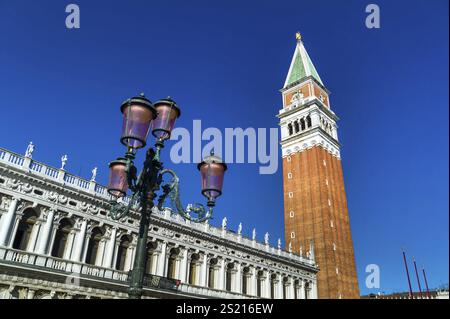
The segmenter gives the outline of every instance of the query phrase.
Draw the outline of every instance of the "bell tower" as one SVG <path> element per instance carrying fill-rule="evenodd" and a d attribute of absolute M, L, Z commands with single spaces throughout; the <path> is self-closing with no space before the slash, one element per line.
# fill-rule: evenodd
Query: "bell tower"
<path fill-rule="evenodd" d="M 284 86 L 281 91 L 283 108 L 279 111 L 278 117 L 280 121 L 283 171 L 285 236 L 287 246 L 290 242 L 293 251 L 304 253 L 312 241 L 314 248 L 315 259 L 319 267 L 318 280 L 318 298 L 359 298 L 359 292 L 347 204 L 340 155 L 340 144 L 338 140 L 337 125 L 338 118 L 331 109 L 329 94 L 305 48 L 300 33 L 296 33 L 297 43 Z"/>

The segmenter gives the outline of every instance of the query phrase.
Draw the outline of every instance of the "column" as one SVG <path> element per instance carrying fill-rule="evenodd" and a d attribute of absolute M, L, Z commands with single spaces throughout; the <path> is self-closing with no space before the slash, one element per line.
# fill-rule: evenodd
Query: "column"
<path fill-rule="evenodd" d="M 242 276 L 241 265 L 240 263 L 236 263 L 236 267 L 235 284 L 235 292 L 240 293 L 242 293 Z"/>
<path fill-rule="evenodd" d="M 283 285 L 284 285 L 282 278 L 282 275 L 280 274 L 278 274 L 278 282 L 277 286 L 278 294 L 277 299 L 283 299 L 283 287 L 284 289 Z"/>
<path fill-rule="evenodd" d="M 65 247 L 65 250 L 63 255 L 63 259 L 71 259 L 72 251 L 73 251 L 73 247 L 75 240 L 76 231 L 73 229 L 72 229 L 69 234 L 67 240 Z"/>
<path fill-rule="evenodd" d="M 251 284 L 250 295 L 257 296 L 257 271 L 256 267 L 252 267 L 251 282 Z"/>
<path fill-rule="evenodd" d="M 197 261 L 195 264 L 195 276 L 193 284 L 198 286 L 201 285 L 202 281 L 202 263 L 201 261 Z"/>
<path fill-rule="evenodd" d="M 201 286 L 206 287 L 208 286 L 208 277 L 209 273 L 208 264 L 208 258 L 206 253 L 204 254 L 203 255 L 202 270 L 202 274 L 201 278 L 200 283 Z"/>
<path fill-rule="evenodd" d="M 271 298 L 271 274 L 267 269 L 266 273 L 265 286 L 265 297 L 267 298 Z"/>
<path fill-rule="evenodd" d="M 81 262 L 84 263 L 86 262 L 86 259 L 89 246 L 89 240 L 91 235 L 91 231 L 87 231 L 85 236 L 84 238 L 84 242 L 87 243 L 83 246 L 82 253 Z"/>
<path fill-rule="evenodd" d="M 21 219 L 23 215 L 21 212 L 20 214 L 16 214 L 13 223 L 12 230 L 10 233 L 9 239 L 7 239 L 7 246 L 10 248 L 12 248 L 17 230 Z"/>
<path fill-rule="evenodd" d="M 41 224 L 42 222 L 41 220 L 37 220 L 35 224 L 33 225 L 29 240 L 28 241 L 26 249 L 26 251 L 30 252 L 34 252 L 36 248 L 38 236 L 41 228 L 42 228 Z"/>
<path fill-rule="evenodd" d="M 188 262 L 188 249 L 184 249 L 182 253 L 182 258 L 180 264 L 180 274 L 179 278 L 183 284 L 188 282 L 187 278 L 188 272 L 189 263 Z"/>
<path fill-rule="evenodd" d="M 81 260 L 83 248 L 85 241 L 87 225 L 87 220 L 83 218 L 82 223 L 80 229 L 75 239 L 76 239 L 73 255 L 72 253 L 72 260 L 77 261 L 75 262 L 80 262 Z"/>
<path fill-rule="evenodd" d="M 113 266 L 113 262 L 114 254 L 116 243 L 116 237 L 117 229 L 116 227 L 112 227 L 110 237 L 106 245 L 106 249 L 105 258 L 103 265 L 103 267 L 110 268 L 114 267 Z"/>
<path fill-rule="evenodd" d="M 289 299 L 295 299 L 295 282 L 293 278 L 290 279 L 289 288 Z"/>
<path fill-rule="evenodd" d="M 18 198 L 12 198 L 8 210 L 8 212 L 3 214 L 1 219 L 0 228 L 0 246 L 7 246 L 9 242 L 9 233 L 10 235 L 12 225 L 18 202 Z"/>
<path fill-rule="evenodd" d="M 305 288 L 305 283 L 304 281 L 300 279 L 299 282 L 299 286 L 298 288 L 299 292 L 298 296 L 300 296 L 297 298 L 302 299 L 306 299 L 305 291 L 304 286 Z"/>
<path fill-rule="evenodd" d="M 167 244 L 164 240 L 164 242 L 160 242 L 160 247 L 161 245 L 160 252 L 160 253 L 158 257 L 157 271 L 157 275 L 160 276 L 164 276 L 165 265 L 166 255 L 166 250 Z"/>
<path fill-rule="evenodd" d="M 46 254 L 48 246 L 50 234 L 51 234 L 53 224 L 54 210 L 50 209 L 47 215 L 46 221 L 43 227 L 42 226 L 42 230 L 38 243 L 38 247 L 36 252 L 39 254 Z"/>
<path fill-rule="evenodd" d="M 220 261 L 219 275 L 218 284 L 217 288 L 221 290 L 225 290 L 225 259 L 221 258 Z"/>
<path fill-rule="evenodd" d="M 157 273 L 157 268 L 158 254 L 154 251 L 152 251 L 151 254 L 151 264 L 148 270 L 149 270 L 149 274 L 154 275 L 158 274 Z"/>
<path fill-rule="evenodd" d="M 181 259 L 179 255 L 175 257 L 174 264 L 175 271 L 174 272 L 174 278 L 180 280 L 181 268 Z"/>
<path fill-rule="evenodd" d="M 58 230 L 59 225 L 59 221 L 54 221 L 53 224 L 50 237 L 50 241 L 48 247 L 48 249 L 46 253 L 47 255 L 51 255 L 53 248 L 55 240 L 57 230 Z"/>
<path fill-rule="evenodd" d="M 131 246 L 127 248 L 125 261 L 124 270 L 124 271 L 128 271 L 132 269 L 134 265 L 133 264 L 135 258 L 134 258 L 136 251 L 136 244 L 134 244 L 135 241 L 133 240 L 133 244 L 129 245 Z"/>
<path fill-rule="evenodd" d="M 36 291 L 32 289 L 28 289 L 27 295 L 26 299 L 34 299 L 35 292 Z"/>
<path fill-rule="evenodd" d="M 99 243 L 97 253 L 95 257 L 95 266 L 99 266 L 101 267 L 103 263 L 104 256 L 106 243 L 106 239 L 104 238 L 102 238 Z"/>

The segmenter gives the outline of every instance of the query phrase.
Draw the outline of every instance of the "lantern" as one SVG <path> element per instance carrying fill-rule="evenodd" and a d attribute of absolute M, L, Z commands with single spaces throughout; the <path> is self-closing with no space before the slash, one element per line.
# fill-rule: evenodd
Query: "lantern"
<path fill-rule="evenodd" d="M 122 130 L 121 143 L 132 149 L 137 149 L 145 147 L 147 138 L 152 120 L 156 118 L 156 111 L 151 102 L 142 93 L 140 96 L 129 99 L 121 105 L 121 111 L 123 115 L 123 126 Z"/>
<path fill-rule="evenodd" d="M 128 189 L 128 182 L 126 169 L 127 161 L 125 158 L 118 158 L 117 160 L 110 162 L 109 166 L 110 170 L 108 189 L 108 193 L 115 197 L 124 197 Z"/>
<path fill-rule="evenodd" d="M 154 106 L 157 112 L 157 116 L 155 120 L 153 120 L 152 127 L 152 133 L 159 141 L 163 141 L 169 139 L 176 120 L 180 115 L 180 110 L 176 103 L 169 97 L 168 98 L 157 101 Z"/>
<path fill-rule="evenodd" d="M 219 157 L 215 156 L 212 151 L 209 157 L 208 155 L 202 162 L 197 165 L 201 175 L 202 191 L 201 191 L 204 196 L 208 198 L 208 206 L 214 206 L 216 198 L 222 194 L 222 191 L 224 176 L 227 166 Z"/>

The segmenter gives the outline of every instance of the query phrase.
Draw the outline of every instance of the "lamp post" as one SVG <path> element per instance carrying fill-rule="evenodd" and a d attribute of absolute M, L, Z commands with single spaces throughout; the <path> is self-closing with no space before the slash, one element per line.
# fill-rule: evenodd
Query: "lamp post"
<path fill-rule="evenodd" d="M 179 179 L 173 170 L 165 169 L 160 159 L 160 153 L 164 146 L 165 141 L 169 139 L 176 120 L 180 115 L 180 110 L 177 104 L 169 97 L 153 103 L 142 94 L 139 96 L 130 98 L 121 105 L 121 111 L 123 115 L 122 135 L 120 141 L 127 149 L 125 155 L 109 163 L 110 173 L 109 177 L 108 192 L 112 197 L 109 215 L 115 220 L 119 220 L 128 215 L 131 210 L 140 213 L 140 223 L 134 263 L 130 275 L 130 283 L 128 294 L 130 299 L 140 299 L 142 295 L 147 253 L 146 251 L 151 212 L 153 207 L 157 206 L 159 210 L 169 196 L 176 212 L 185 218 L 195 222 L 202 222 L 211 219 L 216 200 L 222 193 L 223 180 L 227 165 L 218 157 L 212 153 L 197 165 L 201 175 L 202 193 L 207 199 L 207 210 L 202 204 L 190 204 L 184 210 L 179 197 Z M 148 148 L 141 172 L 138 174 L 134 161 L 136 152 L 140 149 L 145 147 L 150 129 L 156 140 L 154 147 Z M 126 195 L 128 190 L 132 192 L 127 204 L 123 199 Z M 171 175 L 171 180 L 165 184 L 163 175 Z M 159 197 L 156 193 L 161 190 Z"/>

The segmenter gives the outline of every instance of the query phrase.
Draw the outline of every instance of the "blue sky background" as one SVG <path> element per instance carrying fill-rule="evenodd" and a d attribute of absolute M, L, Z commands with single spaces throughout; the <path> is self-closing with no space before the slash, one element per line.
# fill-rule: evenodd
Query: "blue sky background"
<path fill-rule="evenodd" d="M 332 108 L 341 119 L 339 133 L 342 144 L 342 157 L 360 287 L 363 294 L 378 291 L 365 288 L 365 266 L 374 262 L 381 267 L 381 291 L 406 291 L 407 287 L 400 249 L 405 246 L 409 257 L 415 256 L 419 265 L 426 268 L 431 288 L 448 282 L 449 261 L 448 150 L 448 1 L 375 1 L 381 7 L 381 29 L 367 29 L 364 24 L 367 1 L 221 1 L 95 1 L 77 0 L 81 10 L 81 30 L 65 29 L 65 7 L 69 1 L 46 1 L 0 0 L 0 146 L 20 153 L 24 152 L 30 139 L 36 144 L 34 159 L 57 166 L 63 153 L 68 153 L 67 171 L 89 178 L 92 167 L 99 166 L 98 180 L 107 183 L 107 163 L 124 152 L 118 141 L 121 125 L 120 102 L 142 91 L 153 101 L 170 94 L 182 107 L 182 116 L 176 125 L 190 129 L 194 119 L 201 119 L 203 127 L 216 127 L 222 130 L 227 127 L 277 127 L 276 115 L 281 106 L 279 90 L 283 85 L 295 44 L 294 33 L 301 30 L 306 47 L 324 83 L 332 93 Z M 274 246 L 278 237 L 283 238 L 283 207 L 281 167 L 275 175 L 259 175 L 257 164 L 232 164 L 227 172 L 223 196 L 219 201 L 213 224 L 219 224 L 224 215 L 228 217 L 230 227 L 235 229 L 241 221 L 248 236 L 256 226 L 259 241 L 267 230 Z M 203 200 L 199 193 L 200 179 L 194 163 L 173 166 L 181 177 L 184 203 Z"/>

